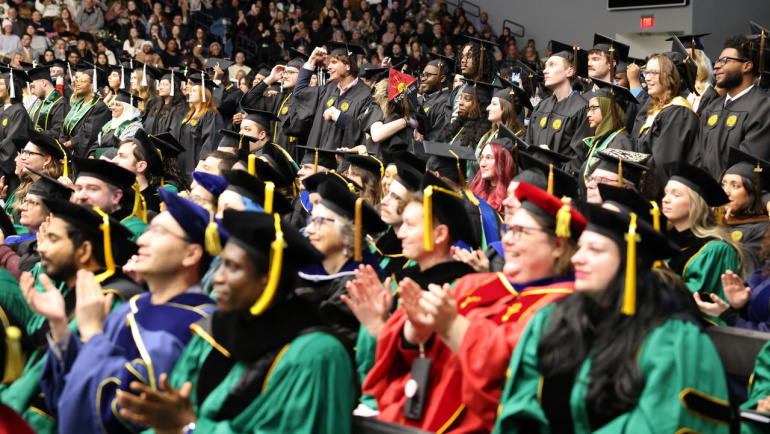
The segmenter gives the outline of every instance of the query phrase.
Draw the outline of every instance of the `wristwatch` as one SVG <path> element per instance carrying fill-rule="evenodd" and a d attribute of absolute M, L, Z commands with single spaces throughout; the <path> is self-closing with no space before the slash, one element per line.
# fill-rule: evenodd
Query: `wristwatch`
<path fill-rule="evenodd" d="M 182 428 L 182 434 L 188 434 L 193 432 L 196 426 L 195 422 L 191 422 Z"/>

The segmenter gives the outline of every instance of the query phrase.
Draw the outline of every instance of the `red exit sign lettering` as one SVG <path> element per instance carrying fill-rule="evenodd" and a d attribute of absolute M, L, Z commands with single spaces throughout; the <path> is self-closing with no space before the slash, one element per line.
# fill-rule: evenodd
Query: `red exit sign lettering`
<path fill-rule="evenodd" d="M 640 24 L 642 28 L 650 28 L 654 27 L 655 22 L 654 17 L 655 16 L 642 16 L 641 19 Z"/>

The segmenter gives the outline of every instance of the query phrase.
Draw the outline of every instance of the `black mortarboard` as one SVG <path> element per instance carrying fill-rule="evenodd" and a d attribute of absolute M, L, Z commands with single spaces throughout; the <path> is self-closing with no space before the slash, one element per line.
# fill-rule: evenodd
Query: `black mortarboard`
<path fill-rule="evenodd" d="M 309 176 L 303 180 L 303 184 L 308 192 L 317 192 L 320 185 L 327 182 L 336 183 L 354 193 L 362 191 L 364 189 L 355 182 L 333 170 L 328 171 L 315 174 Z"/>
<path fill-rule="evenodd" d="M 281 175 L 281 176 L 292 184 L 297 176 L 299 169 L 298 167 L 289 154 L 283 148 L 276 144 L 268 141 L 260 150 L 262 155 L 259 158 L 267 160 Z"/>
<path fill-rule="evenodd" d="M 498 85 L 467 79 L 462 80 L 467 84 L 462 89 L 462 93 L 474 95 L 474 87 L 477 93 L 484 93 L 491 98 L 494 91 L 501 87 Z M 486 107 L 481 107 L 483 111 Z"/>
<path fill-rule="evenodd" d="M 594 78 L 592 82 L 599 87 L 599 90 L 595 91 L 593 95 L 588 94 L 587 97 L 604 97 L 614 99 L 619 106 L 625 110 L 629 103 L 638 104 L 638 100 L 634 96 L 627 88 Z"/>
<path fill-rule="evenodd" d="M 269 192 L 264 181 L 253 176 L 242 170 L 224 170 L 223 175 L 228 184 L 227 189 L 247 198 L 264 208 L 267 201 L 272 200 L 272 211 L 283 216 L 291 213 L 293 209 L 290 203 L 282 193 L 275 191 Z M 272 199 L 269 198 L 272 193 Z"/>
<path fill-rule="evenodd" d="M 533 111 L 533 106 L 527 93 L 523 89 L 506 79 L 500 76 L 495 77 L 502 82 L 503 89 L 495 92 L 494 97 L 505 100 L 512 103 L 517 114 L 520 113 L 522 108 L 526 108 Z M 513 96 L 513 101 L 510 100 Z"/>
<path fill-rule="evenodd" d="M 473 37 L 466 35 L 465 36 L 466 40 L 477 44 L 486 49 L 492 50 L 495 47 L 499 47 L 500 45 L 498 43 L 488 40 Z"/>
<path fill-rule="evenodd" d="M 200 73 L 194 73 L 188 76 L 188 80 L 191 81 L 193 86 L 199 86 L 203 84 L 205 88 L 212 92 L 216 89 L 217 85 L 207 76 L 209 75 L 204 72 Z"/>
<path fill-rule="evenodd" d="M 116 65 L 110 65 L 110 73 L 114 72 L 118 74 L 121 78 L 121 82 L 119 88 L 122 89 L 126 89 L 130 88 L 130 77 L 132 69 L 127 67 L 122 64 Z"/>
<path fill-rule="evenodd" d="M 730 201 L 721 185 L 704 170 L 682 161 L 676 161 L 662 165 L 670 181 L 678 181 L 690 188 L 703 198 L 709 206 L 722 206 Z"/>
<path fill-rule="evenodd" d="M 432 60 L 427 64 L 436 67 L 441 67 L 446 75 L 450 75 L 454 72 L 455 68 L 455 60 L 449 57 L 439 54 L 431 52 L 427 52 L 429 56 Z"/>
<path fill-rule="evenodd" d="M 57 140 L 39 131 L 34 131 L 29 131 L 29 142 L 40 148 L 53 157 L 57 159 L 64 159 L 66 156 L 62 146 L 57 141 Z"/>
<path fill-rule="evenodd" d="M 465 174 L 467 165 L 467 161 L 472 161 L 476 159 L 474 150 L 468 147 L 458 146 L 454 146 L 444 143 L 424 141 L 423 145 L 426 154 L 431 155 L 425 167 L 430 172 L 438 172 L 441 176 L 449 179 L 457 183 L 462 184 L 465 179 Z"/>
<path fill-rule="evenodd" d="M 92 92 L 96 93 L 99 89 L 107 84 L 108 75 L 106 71 L 99 67 L 93 64 L 88 62 L 84 62 L 84 65 L 76 67 L 77 71 L 90 77 L 92 81 Z"/>
<path fill-rule="evenodd" d="M 309 60 L 309 55 L 301 52 L 293 48 L 289 48 L 288 50 L 291 60 L 286 66 L 292 66 L 300 68 Z M 291 62 L 296 60 L 302 62 L 298 67 L 296 64 L 292 64 Z"/>
<path fill-rule="evenodd" d="M 30 79 L 30 81 L 41 80 L 46 80 L 50 82 L 52 81 L 50 74 L 50 66 L 41 66 L 39 67 L 33 68 L 27 71 L 27 75 Z M 16 71 L 13 72 L 16 74 Z"/>
<path fill-rule="evenodd" d="M 42 64 L 41 66 L 44 66 L 49 68 L 54 67 L 59 67 L 63 69 L 67 69 L 68 63 L 67 61 L 59 59 L 54 59 L 54 60 Z"/>
<path fill-rule="evenodd" d="M 227 59 L 215 58 L 209 58 L 203 65 L 208 68 L 213 68 L 219 66 L 225 73 L 229 67 L 235 64 L 235 62 L 231 60 Z"/>
<path fill-rule="evenodd" d="M 267 77 L 269 76 L 271 72 L 271 68 L 267 65 L 263 63 L 258 66 L 257 69 L 258 72 L 257 75 L 262 75 L 263 77 Z"/>
<path fill-rule="evenodd" d="M 40 172 L 30 168 L 25 168 L 28 170 L 38 176 L 39 178 L 29 189 L 28 193 L 42 197 L 40 198 L 68 200 L 69 201 L 74 190 L 51 177 Z"/>
<path fill-rule="evenodd" d="M 204 172 L 194 171 L 192 173 L 192 177 L 195 182 L 213 195 L 215 200 L 216 201 L 221 194 L 223 192 L 228 188 L 228 181 L 222 176 L 212 174 Z"/>
<path fill-rule="evenodd" d="M 576 69 L 576 75 L 584 78 L 588 76 L 588 65 L 587 60 L 588 56 L 588 52 L 576 46 L 571 45 L 552 40 L 550 44 L 552 48 L 552 56 L 562 57 L 572 64 Z M 577 54 L 577 59 L 575 58 L 575 54 Z"/>
<path fill-rule="evenodd" d="M 535 158 L 547 164 L 553 164 L 558 167 L 562 167 L 571 160 L 570 157 L 564 155 L 543 147 L 529 145 L 520 138 L 516 137 L 516 140 L 521 144 L 528 145 L 524 147 L 525 152 L 529 153 Z"/>
<path fill-rule="evenodd" d="M 184 76 L 182 71 L 171 69 L 158 68 L 161 72 L 161 76 L 160 80 L 168 80 L 171 86 L 170 92 L 170 96 L 175 96 L 176 90 L 181 88 L 181 83 L 187 79 Z"/>
<path fill-rule="evenodd" d="M 280 120 L 273 112 L 261 110 L 254 109 L 247 107 L 243 109 L 247 114 L 243 120 L 249 120 L 255 122 L 269 130 L 271 122 Z"/>
<path fill-rule="evenodd" d="M 85 42 L 95 43 L 95 39 L 94 39 L 93 35 L 86 31 L 85 31 L 78 33 L 77 39 L 87 41 Z"/>
<path fill-rule="evenodd" d="M 166 205 L 166 209 L 183 230 L 192 243 L 204 246 L 209 254 L 213 253 L 207 246 L 206 237 L 207 228 L 211 220 L 211 216 L 210 212 L 188 199 L 179 196 L 174 192 L 165 188 L 159 188 L 158 191 L 161 201 Z M 220 228 L 216 227 L 219 237 L 222 242 L 227 239 L 228 234 Z"/>
<path fill-rule="evenodd" d="M 114 100 L 114 101 L 118 102 L 122 102 L 133 106 L 138 108 L 139 101 L 143 101 L 144 99 L 127 91 L 122 89 L 118 89 L 117 95 Z"/>
<path fill-rule="evenodd" d="M 619 183 L 623 180 L 627 180 L 636 186 L 641 182 L 649 169 L 645 164 L 650 158 L 649 154 L 640 153 L 616 149 L 605 149 L 595 155 L 601 159 L 594 169 L 599 168 L 619 175 Z"/>
<path fill-rule="evenodd" d="M 365 70 L 363 74 L 364 78 L 371 81 L 378 81 L 387 78 L 387 75 L 390 69 L 388 68 L 371 68 Z"/>
<path fill-rule="evenodd" d="M 298 149 L 304 149 L 305 151 L 304 155 L 299 165 L 312 164 L 316 165 L 316 157 L 317 159 L 317 165 L 322 167 L 328 170 L 332 170 L 336 169 L 338 165 L 336 157 L 338 154 L 337 152 L 304 146 L 294 146 Z M 315 172 L 317 172 L 317 168 Z"/>
<path fill-rule="evenodd" d="M 342 55 L 346 56 L 357 55 L 361 55 L 366 56 L 366 52 L 365 48 L 359 45 L 355 44 L 349 44 L 338 42 L 333 41 L 329 41 L 324 44 L 327 46 L 330 55 Z"/>
<path fill-rule="evenodd" d="M 690 92 L 695 92 L 695 80 L 697 76 L 697 65 L 690 56 L 686 49 L 678 37 L 675 36 L 671 38 L 672 40 L 672 51 L 663 53 L 666 56 L 675 64 L 683 82 L 687 85 Z"/>
<path fill-rule="evenodd" d="M 634 212 L 641 218 L 645 220 L 658 230 L 666 227 L 667 220 L 661 211 L 657 203 L 648 200 L 632 189 L 623 188 L 613 185 L 602 183 L 598 185 L 599 192 L 602 199 L 602 203 L 613 203 L 625 212 Z"/>
<path fill-rule="evenodd" d="M 425 250 L 433 251 L 433 242 L 432 238 L 433 226 L 433 218 L 448 227 L 450 236 L 454 241 L 462 241 L 473 248 L 479 246 L 479 241 L 475 235 L 473 223 L 468 212 L 463 212 L 465 208 L 462 196 L 450 189 L 448 185 L 431 173 L 426 171 L 422 177 L 419 190 L 423 197 L 424 212 L 433 217 L 424 219 L 425 226 Z"/>
<path fill-rule="evenodd" d="M 646 64 L 646 59 L 641 58 L 637 58 L 629 57 L 628 59 L 628 63 L 631 64 L 635 64 L 641 67 L 644 67 Z"/>
<path fill-rule="evenodd" d="M 24 71 L 28 71 L 33 68 L 38 66 L 39 64 L 38 62 L 34 62 L 34 60 L 32 63 L 28 62 L 19 61 L 20 68 L 24 70 Z"/>
<path fill-rule="evenodd" d="M 243 143 L 246 142 L 246 149 L 250 149 L 250 142 L 257 142 L 260 140 L 252 136 L 245 135 L 237 131 L 230 130 L 226 129 L 220 129 L 218 132 L 222 134 L 222 138 L 219 144 L 218 148 L 233 148 L 237 150 L 242 149 Z"/>
<path fill-rule="evenodd" d="M 133 62 L 134 70 L 142 69 L 144 75 L 154 79 L 159 80 L 163 75 L 161 70 L 151 65 L 134 60 Z M 146 87 L 147 83 L 143 80 L 141 85 Z"/>
<path fill-rule="evenodd" d="M 270 163 L 270 159 L 264 156 L 254 158 L 253 160 L 250 157 L 246 164 L 249 165 L 253 162 L 254 168 L 252 175 L 257 177 L 264 182 L 273 182 L 277 188 L 289 187 L 293 185 L 294 180 L 293 176 L 284 175 L 280 169 L 281 165 L 277 169 Z"/>
<path fill-rule="evenodd" d="M 174 158 L 186 150 L 184 148 L 170 132 L 165 132 L 157 135 L 148 135 L 161 154 L 161 159 Z"/>
<path fill-rule="evenodd" d="M 85 176 L 99 179 L 109 184 L 122 190 L 130 190 L 136 181 L 136 177 L 134 173 L 115 164 L 104 160 L 73 157 L 73 161 L 77 177 Z"/>
<path fill-rule="evenodd" d="M 147 164 L 148 171 L 155 176 L 163 176 L 163 162 L 161 156 L 155 144 L 144 130 L 145 129 L 138 129 L 133 137 L 126 140 L 133 141 L 139 149 Z"/>
<path fill-rule="evenodd" d="M 385 168 L 381 160 L 371 155 L 354 154 L 356 155 L 348 155 L 347 159 L 349 163 L 375 175 L 376 179 L 379 181 L 384 175 L 384 170 Z"/>
<path fill-rule="evenodd" d="M 728 159 L 728 168 L 723 175 L 739 175 L 755 184 L 755 195 L 758 205 L 754 204 L 759 210 L 763 209 L 761 202 L 762 191 L 766 191 L 770 190 L 770 163 L 757 157 L 742 151 L 735 147 L 730 147 Z"/>
<path fill-rule="evenodd" d="M 388 165 L 395 164 L 399 162 L 407 164 L 412 167 L 420 173 L 425 172 L 426 162 L 425 160 L 419 157 L 412 152 L 407 150 L 406 144 L 404 144 L 402 149 L 398 149 L 398 147 L 391 146 L 391 150 L 387 151 L 383 151 L 383 160 L 387 166 Z"/>
<path fill-rule="evenodd" d="M 609 54 L 611 49 L 614 50 L 613 57 L 615 61 L 627 61 L 630 49 L 628 45 L 621 43 L 606 36 L 596 33 L 594 36 L 594 43 L 593 50 L 600 50 Z"/>
<path fill-rule="evenodd" d="M 763 33 L 763 32 L 767 34 L 770 33 L 770 31 L 768 28 L 761 25 L 755 22 L 750 20 L 750 24 L 751 34 L 759 34 Z"/>
<path fill-rule="evenodd" d="M 522 182 L 526 182 L 547 191 L 555 196 L 560 197 L 566 196 L 572 198 L 576 198 L 578 193 L 577 186 L 577 180 L 575 176 L 559 168 L 562 165 L 551 162 L 546 162 L 544 157 L 538 158 L 527 152 L 519 152 L 519 164 L 520 170 L 515 180 Z"/>
<path fill-rule="evenodd" d="M 710 33 L 703 33 L 705 34 L 684 35 L 678 36 L 678 38 L 684 46 L 686 48 L 692 49 L 694 47 L 695 49 L 704 50 L 703 37 L 712 34 Z M 672 41 L 673 37 L 666 39 L 666 41 Z"/>
<path fill-rule="evenodd" d="M 72 203 L 68 200 L 43 198 L 43 202 L 55 218 L 60 218 L 78 230 L 92 235 L 103 234 L 105 218 L 92 208 Z M 137 251 L 137 246 L 130 240 L 134 235 L 116 219 L 109 217 L 109 239 L 114 265 L 120 266 L 126 263 Z M 105 263 L 108 269 L 111 264 Z M 116 165 L 107 162 L 107 164 Z"/>
<path fill-rule="evenodd" d="M 398 182 L 408 190 L 413 192 L 420 191 L 420 188 L 423 176 L 427 172 L 423 171 L 419 171 L 407 163 L 398 160 L 395 164 L 397 169 L 397 175 L 394 181 Z"/>

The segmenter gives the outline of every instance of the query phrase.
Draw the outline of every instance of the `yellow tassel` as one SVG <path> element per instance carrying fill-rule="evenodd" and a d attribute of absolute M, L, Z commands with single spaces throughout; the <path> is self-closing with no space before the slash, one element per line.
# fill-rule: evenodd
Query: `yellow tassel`
<path fill-rule="evenodd" d="M 252 154 L 249 154 L 248 159 L 248 173 L 251 175 L 256 177 L 256 167 L 255 163 L 256 159 L 256 156 Z"/>
<path fill-rule="evenodd" d="M 717 224 L 723 224 L 723 214 L 724 216 L 723 206 L 719 206 L 718 208 L 717 206 L 717 211 L 716 220 Z"/>
<path fill-rule="evenodd" d="M 265 289 L 255 303 L 250 309 L 252 315 L 257 316 L 261 314 L 268 308 L 274 297 L 279 283 L 282 266 L 284 244 L 283 237 L 283 233 L 280 224 L 280 216 L 274 213 L 275 223 L 275 239 L 271 244 L 271 249 L 269 273 L 269 278 Z"/>
<path fill-rule="evenodd" d="M 623 172 L 622 163 L 622 159 L 623 158 L 619 159 L 618 168 L 618 177 L 619 175 L 618 182 L 618 187 L 623 187 Z"/>
<path fill-rule="evenodd" d="M 355 206 L 355 219 L 354 256 L 354 260 L 359 262 L 363 260 L 361 248 L 362 240 L 362 214 L 363 198 L 357 198 Z"/>
<path fill-rule="evenodd" d="M 426 251 L 433 251 L 433 235 L 432 233 L 433 227 L 432 202 L 433 186 L 429 186 L 424 189 L 424 197 L 423 201 L 424 209 L 424 246 Z"/>
<path fill-rule="evenodd" d="M 315 152 L 314 163 L 313 174 L 317 174 L 318 172 L 319 151 L 316 147 Z"/>
<path fill-rule="evenodd" d="M 100 229 L 103 233 L 104 255 L 106 271 L 96 276 L 96 280 L 100 282 L 115 274 L 115 265 L 111 245 L 111 239 L 110 228 L 109 215 L 103 212 L 97 207 L 93 207 L 93 210 L 99 214 L 102 218 L 104 222 L 100 225 Z"/>
<path fill-rule="evenodd" d="M 164 178 L 162 175 L 160 181 L 160 186 L 161 188 L 165 186 Z"/>
<path fill-rule="evenodd" d="M 547 188 L 547 192 L 548 194 L 553 195 L 554 183 L 553 164 L 549 164 L 549 170 Z"/>
<path fill-rule="evenodd" d="M 555 235 L 558 237 L 563 237 L 567 238 L 571 237 L 570 225 L 571 221 L 571 207 L 566 203 L 557 211 L 556 220 L 556 226 Z M 567 198 L 564 198 L 563 201 Z"/>
<path fill-rule="evenodd" d="M 658 204 L 654 201 L 650 201 L 652 207 L 653 208 L 649 211 L 653 218 L 653 225 L 655 230 L 659 232 L 660 232 L 661 228 L 660 227 L 660 210 Z"/>
<path fill-rule="evenodd" d="M 221 254 L 222 248 L 221 242 L 218 231 L 218 225 L 215 220 L 215 214 L 212 206 L 207 204 L 205 207 L 209 213 L 210 219 L 209 223 L 206 228 L 204 238 L 206 251 L 212 256 L 217 256 Z"/>
<path fill-rule="evenodd" d="M 21 377 L 25 363 L 25 357 L 22 351 L 20 341 L 22 334 L 20 329 L 14 326 L 6 327 L 6 351 L 5 372 L 2 380 L 2 384 L 10 383 Z"/>
<path fill-rule="evenodd" d="M 141 194 L 138 182 L 137 180 L 133 187 L 135 194 L 134 207 L 133 205 L 132 215 L 140 219 L 145 223 L 147 223 L 146 208 L 146 202 Z"/>
<path fill-rule="evenodd" d="M 265 182 L 265 187 L 264 212 L 272 215 L 274 193 L 275 187 L 273 182 Z"/>
<path fill-rule="evenodd" d="M 634 213 L 630 213 L 631 220 L 629 226 L 629 230 L 626 235 L 627 247 L 627 255 L 625 291 L 623 305 L 621 311 L 622 314 L 631 316 L 635 314 L 636 298 L 636 244 L 639 238 L 636 233 L 637 223 L 636 225 L 637 215 Z"/>
<path fill-rule="evenodd" d="M 242 135 L 240 135 L 238 147 L 238 150 L 241 150 L 242 148 L 242 143 L 244 136 Z"/>

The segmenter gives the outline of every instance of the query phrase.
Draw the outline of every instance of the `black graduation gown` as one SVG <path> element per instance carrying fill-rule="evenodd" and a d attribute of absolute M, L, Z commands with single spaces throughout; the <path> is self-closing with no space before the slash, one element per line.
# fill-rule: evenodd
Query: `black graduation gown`
<path fill-rule="evenodd" d="M 397 238 L 397 234 L 391 226 L 383 235 L 378 238 L 374 244 L 378 258 L 380 261 L 380 265 L 388 276 L 399 271 L 404 269 L 404 266 L 410 261 L 403 256 L 401 241 Z"/>
<path fill-rule="evenodd" d="M 534 146 L 545 146 L 550 150 L 573 158 L 582 164 L 582 142 L 583 138 L 590 136 L 592 132 L 586 118 L 588 103 L 585 98 L 574 91 L 569 97 L 557 102 L 555 94 L 550 96 L 539 103 L 532 113 L 527 131 L 527 142 Z"/>
<path fill-rule="evenodd" d="M 602 149 L 618 149 L 628 151 L 634 151 L 635 147 L 627 130 L 622 130 L 613 137 L 612 140 Z M 583 162 L 580 168 L 576 173 L 578 174 L 578 187 L 579 197 L 586 199 L 586 184 L 584 178 L 590 171 L 588 165 L 596 157 L 595 153 L 592 158 L 586 158 Z M 585 149 L 585 155 L 587 155 L 590 149 Z"/>
<path fill-rule="evenodd" d="M 6 185 L 9 185 L 9 191 L 13 191 L 9 183 L 9 175 L 12 179 L 15 171 L 15 158 L 19 150 L 23 148 L 28 141 L 30 132 L 33 128 L 32 122 L 27 112 L 22 103 L 14 103 L 2 109 L 0 113 L 0 172 L 6 176 Z"/>
<path fill-rule="evenodd" d="M 293 210 L 289 220 L 292 225 L 299 230 L 300 229 L 305 227 L 306 225 L 308 214 L 308 210 L 304 206 L 301 200 L 301 196 L 302 195 L 298 194 L 290 200 L 291 202 Z"/>
<path fill-rule="evenodd" d="M 708 86 L 706 90 L 700 97 L 700 101 L 696 112 L 701 119 L 704 109 L 714 100 L 720 98 L 719 93 L 715 90 L 713 86 Z"/>
<path fill-rule="evenodd" d="M 332 150 L 342 147 L 350 148 L 359 145 L 362 141 L 364 135 L 359 118 L 371 105 L 376 104 L 371 95 L 371 89 L 361 80 L 351 87 L 341 97 L 337 82 L 331 81 L 322 87 L 305 87 L 313 73 L 303 67 L 295 87 L 293 102 L 297 107 L 297 113 L 303 119 L 312 118 L 313 121 L 306 146 L 323 149 Z M 323 119 L 323 112 L 333 106 L 342 112 L 336 122 L 328 122 Z"/>
<path fill-rule="evenodd" d="M 49 110 L 45 129 L 40 131 L 55 139 L 59 138 L 62 132 L 62 128 L 64 120 L 68 113 L 70 108 L 67 97 L 63 97 L 54 103 Z M 33 120 L 38 118 L 36 111 L 29 114 Z M 42 108 L 42 103 L 39 108 Z"/>
<path fill-rule="evenodd" d="M 735 222 L 729 221 L 728 223 L 732 238 L 743 245 L 744 253 L 743 270 L 747 275 L 755 270 L 764 266 L 764 262 L 759 253 L 762 247 L 762 243 L 769 224 L 767 216 L 759 216 L 761 217 L 741 220 Z"/>
<path fill-rule="evenodd" d="M 207 110 L 199 119 L 192 119 L 187 122 L 182 123 L 180 130 L 180 142 L 186 149 L 177 158 L 179 170 L 189 178 L 200 159 L 204 159 L 211 152 L 217 148 L 222 136 L 219 131 L 223 126 L 223 120 L 221 114 Z"/>
<path fill-rule="evenodd" d="M 697 150 L 691 157 L 690 161 L 702 167 L 717 179 L 727 167 L 728 156 L 730 147 L 736 147 L 749 154 L 765 160 L 770 159 L 770 95 L 755 85 L 745 94 L 724 108 L 726 95 L 713 100 L 703 111 L 700 122 L 700 131 L 697 138 Z"/>
<path fill-rule="evenodd" d="M 299 145 L 304 146 L 305 140 L 312 123 L 308 122 L 303 125 L 299 125 L 300 128 L 308 128 L 299 138 L 289 133 L 287 130 L 291 125 L 291 121 L 296 119 L 296 108 L 292 105 L 293 95 L 293 89 L 285 89 L 281 92 L 270 96 L 265 96 L 264 93 L 269 86 L 263 80 L 246 93 L 241 100 L 241 106 L 245 108 L 247 107 L 271 112 L 278 116 L 279 121 L 273 123 L 269 132 L 269 137 L 272 142 L 277 144 L 287 151 L 296 162 L 303 156 L 296 150 L 295 146 Z M 295 127 L 292 131 L 296 131 Z"/>
<path fill-rule="evenodd" d="M 428 120 L 427 131 L 423 138 L 428 141 L 435 141 L 443 128 L 449 124 L 451 113 L 446 108 L 449 102 L 452 93 L 447 90 L 443 90 L 430 95 L 423 104 L 424 111 Z"/>
<path fill-rule="evenodd" d="M 647 118 L 638 126 L 638 130 L 634 131 L 632 135 L 637 135 L 635 151 L 650 154 L 657 168 L 658 176 L 663 186 L 667 179 L 661 167 L 665 164 L 676 161 L 686 161 L 692 151 L 698 131 L 698 117 L 691 109 L 683 106 L 672 105 L 665 108 L 658 113 L 649 129 L 642 131 Z"/>
<path fill-rule="evenodd" d="M 71 141 L 73 150 L 77 156 L 85 156 L 90 145 L 97 142 L 98 136 L 102 128 L 111 118 L 111 112 L 107 105 L 102 102 L 98 102 L 84 114 L 81 120 L 72 126 L 65 126 L 62 131 L 59 137 L 59 141 L 63 144 L 67 141 Z"/>
<path fill-rule="evenodd" d="M 141 191 L 141 195 L 145 200 L 146 205 L 148 211 L 153 211 L 156 213 L 160 213 L 160 199 L 158 193 L 158 188 L 161 188 L 156 185 L 148 185 L 148 187 Z"/>
<path fill-rule="evenodd" d="M 214 90 L 212 94 L 217 111 L 219 112 L 223 119 L 223 125 L 227 126 L 228 130 L 232 128 L 233 117 L 239 110 L 239 102 L 243 94 L 239 87 L 229 82 L 221 82 Z"/>
<path fill-rule="evenodd" d="M 383 157 L 383 152 L 388 151 L 394 146 L 405 144 L 409 150 L 412 150 L 414 139 L 414 129 L 408 125 L 391 136 L 391 137 L 380 142 L 374 142 L 371 137 L 371 128 L 374 123 L 381 122 L 385 124 L 399 120 L 401 117 L 393 113 L 385 117 L 379 104 L 373 104 L 361 117 L 361 126 L 365 132 L 370 136 L 365 139 L 368 152 L 380 159 Z"/>
<path fill-rule="evenodd" d="M 169 107 L 162 107 L 156 115 L 147 115 L 143 123 L 144 129 L 148 134 L 157 135 L 167 132 L 171 133 L 173 137 L 180 141 L 180 131 L 181 125 L 190 108 L 185 104 L 179 104 Z"/>

